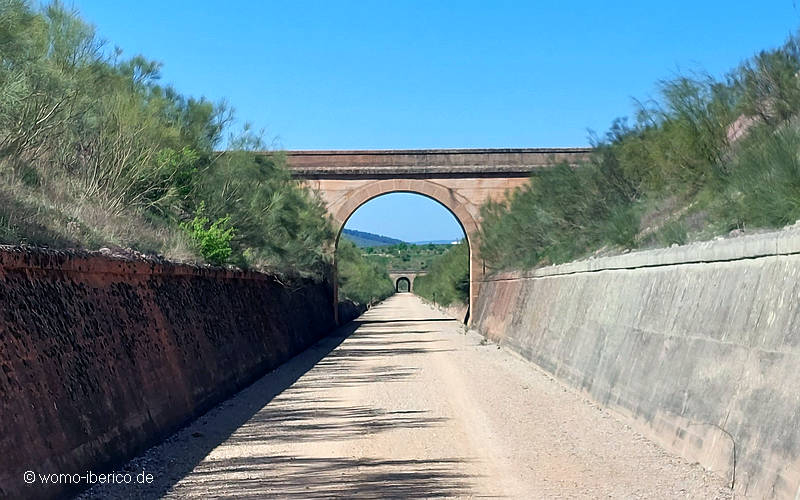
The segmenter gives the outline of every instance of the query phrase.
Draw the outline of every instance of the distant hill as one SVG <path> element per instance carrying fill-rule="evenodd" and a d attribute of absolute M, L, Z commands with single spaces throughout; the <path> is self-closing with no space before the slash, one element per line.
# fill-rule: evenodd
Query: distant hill
<path fill-rule="evenodd" d="M 397 239 L 362 231 L 347 229 L 343 229 L 343 235 L 359 247 L 369 247 L 386 246 L 404 243 L 402 240 Z"/>

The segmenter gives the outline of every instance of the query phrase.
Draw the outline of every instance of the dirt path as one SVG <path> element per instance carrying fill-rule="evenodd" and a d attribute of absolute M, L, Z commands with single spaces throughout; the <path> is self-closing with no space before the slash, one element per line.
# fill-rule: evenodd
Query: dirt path
<path fill-rule="evenodd" d="M 521 498 L 729 498 L 722 479 L 667 453 L 628 428 L 624 423 L 547 377 L 526 362 L 464 331 L 460 324 L 441 315 L 410 294 L 398 294 L 365 314 L 349 329 L 327 339 L 264 378 L 126 466 L 128 470 L 151 472 L 156 480 L 150 486 L 107 486 L 89 491 L 84 498 L 207 498 L 211 497 L 358 498 L 504 497 Z"/>

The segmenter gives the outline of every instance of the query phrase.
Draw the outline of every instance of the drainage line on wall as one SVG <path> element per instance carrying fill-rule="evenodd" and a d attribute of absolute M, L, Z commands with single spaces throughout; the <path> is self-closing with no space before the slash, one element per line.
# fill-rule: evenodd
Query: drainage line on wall
<path fill-rule="evenodd" d="M 619 271 L 632 270 L 689 265 L 735 262 L 749 260 L 755 260 L 772 257 L 793 256 L 800 256 L 800 251 L 793 252 L 762 254 L 725 259 L 678 261 L 679 262 L 664 263 L 644 264 L 633 266 L 605 267 L 593 269 L 585 269 L 573 271 L 556 272 L 549 274 L 503 278 L 485 279 L 480 281 L 481 283 L 504 282 L 541 279 L 552 277 L 568 276 L 572 275 L 583 274 L 596 273 L 604 271 Z"/>

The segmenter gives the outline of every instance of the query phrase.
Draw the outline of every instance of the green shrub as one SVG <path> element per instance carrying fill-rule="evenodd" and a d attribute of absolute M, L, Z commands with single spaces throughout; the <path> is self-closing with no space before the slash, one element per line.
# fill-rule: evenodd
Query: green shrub
<path fill-rule="evenodd" d="M 320 199 L 293 179 L 285 164 L 285 155 L 279 153 L 267 155 L 249 150 L 228 151 L 216 160 L 197 182 L 197 196 L 205 201 L 210 214 L 217 217 L 230 216 L 237 230 L 237 236 L 233 243 L 234 256 L 247 266 L 276 268 L 283 271 L 300 270 L 322 275 L 330 264 L 330 257 L 324 253 L 335 237 L 324 206 Z"/>
<path fill-rule="evenodd" d="M 183 228 L 188 232 L 191 240 L 205 260 L 211 264 L 220 265 L 224 264 L 232 254 L 231 242 L 235 234 L 235 229 L 230 226 L 230 217 L 222 217 L 209 225 L 210 219 L 204 216 L 204 204 L 201 204 L 192 222 L 182 224 Z"/>
<path fill-rule="evenodd" d="M 791 224 L 800 219 L 800 130 L 796 124 L 789 124 L 776 131 L 762 130 L 750 137 L 736 158 L 731 169 L 730 182 L 727 189 L 727 201 L 719 215 L 727 220 L 730 228 L 779 227 Z"/>
<path fill-rule="evenodd" d="M 389 276 L 385 266 L 369 261 L 353 243 L 344 237 L 341 236 L 336 253 L 338 272 L 340 298 L 346 298 L 362 304 L 371 304 L 384 299 L 394 293 L 394 286 Z"/>
<path fill-rule="evenodd" d="M 507 203 L 489 203 L 482 208 L 483 236 L 481 243 L 481 255 L 491 269 L 502 269 L 518 267 L 531 267 L 541 263 L 557 263 L 571 260 L 607 243 L 629 245 L 638 229 L 638 218 L 632 206 L 633 196 L 630 188 L 619 183 L 610 172 L 614 167 L 601 157 L 576 169 L 562 163 L 532 175 L 529 184 L 513 193 Z"/>
<path fill-rule="evenodd" d="M 433 260 L 427 274 L 418 276 L 414 281 L 414 293 L 438 304 L 446 306 L 455 303 L 467 304 L 469 297 L 469 249 L 467 243 L 462 241 L 456 245 L 452 245 L 446 252 Z"/>
<path fill-rule="evenodd" d="M 662 246 L 666 247 L 674 244 L 683 245 L 688 242 L 688 233 L 686 225 L 683 221 L 679 220 L 667 222 L 657 233 L 656 238 L 657 242 Z"/>
<path fill-rule="evenodd" d="M 605 227 L 600 230 L 604 233 L 601 239 L 618 246 L 626 248 L 632 248 L 636 246 L 636 238 L 640 225 L 640 220 L 634 206 L 625 205 L 613 208 L 610 212 Z"/>

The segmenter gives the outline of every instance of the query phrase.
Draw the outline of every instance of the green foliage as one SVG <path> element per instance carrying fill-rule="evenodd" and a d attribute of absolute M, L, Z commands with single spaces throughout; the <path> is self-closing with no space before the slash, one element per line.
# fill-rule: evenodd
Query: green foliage
<path fill-rule="evenodd" d="M 630 241 L 638 226 L 638 219 L 631 207 L 633 191 L 622 189 L 603 173 L 611 167 L 603 162 L 605 157 L 601 156 L 593 162 L 576 169 L 562 163 L 533 176 L 529 184 L 513 193 L 508 203 L 490 203 L 483 207 L 483 232 L 481 256 L 495 268 L 523 266 L 530 267 L 542 262 L 564 262 L 584 253 L 590 248 L 609 241 L 625 243 Z"/>
<path fill-rule="evenodd" d="M 679 220 L 667 222 L 657 233 L 657 240 L 662 247 L 670 246 L 674 244 L 682 245 L 688 242 L 688 232 L 685 223 Z"/>
<path fill-rule="evenodd" d="M 433 244 L 417 245 L 402 243 L 400 244 L 362 248 L 362 253 L 369 261 L 379 265 L 389 270 L 416 271 L 425 270 L 429 268 L 433 260 L 444 253 L 452 245 L 446 244 Z"/>
<path fill-rule="evenodd" d="M 208 204 L 210 213 L 218 217 L 230 215 L 237 228 L 237 237 L 234 243 L 241 265 L 268 266 L 278 266 L 283 269 L 294 268 L 303 269 L 321 274 L 327 264 L 324 255 L 324 248 L 334 237 L 322 202 L 307 191 L 299 187 L 285 167 L 285 158 L 279 154 L 266 155 L 248 150 L 239 150 L 222 155 L 197 183 L 198 196 Z"/>
<path fill-rule="evenodd" d="M 159 85 L 161 64 L 140 55 L 124 58 L 119 50 L 107 51 L 95 35 L 93 28 L 57 1 L 36 10 L 23 0 L 0 0 L 0 243 L 34 242 L 38 244 L 85 247 L 124 246 L 186 260 L 202 259 L 215 263 L 230 261 L 243 265 L 324 275 L 330 262 L 323 249 L 330 247 L 333 236 L 322 202 L 291 178 L 281 154 L 259 152 L 267 149 L 259 135 L 246 126 L 229 140 L 230 153 L 223 155 L 214 152 L 233 117 L 227 106 L 185 96 L 171 87 Z"/>
<path fill-rule="evenodd" d="M 659 83 L 659 99 L 640 106 L 633 125 L 625 119 L 617 119 L 603 138 L 595 141 L 596 150 L 589 161 L 575 169 L 560 164 L 533 175 L 529 184 L 513 193 L 505 203 L 491 202 L 482 208 L 483 218 L 481 256 L 490 270 L 536 266 L 579 258 L 597 251 L 612 251 L 652 244 L 665 246 L 711 236 L 737 228 L 782 226 L 800 219 L 800 127 L 800 48 L 797 37 L 792 37 L 785 45 L 770 51 L 763 51 L 719 81 L 707 75 L 679 77 Z"/>
<path fill-rule="evenodd" d="M 725 192 L 725 203 L 718 208 L 717 215 L 729 224 L 723 229 L 765 227 L 775 228 L 791 224 L 800 219 L 800 128 L 793 122 L 773 132 L 765 128 L 752 134 L 732 164 L 730 179 Z"/>
<path fill-rule="evenodd" d="M 469 299 L 469 249 L 467 243 L 463 241 L 455 245 L 451 245 L 449 249 L 433 261 L 427 274 L 415 277 L 414 285 L 414 293 L 444 306 L 456 303 L 466 304 Z"/>
<path fill-rule="evenodd" d="M 236 230 L 230 226 L 230 217 L 220 218 L 209 225 L 210 219 L 203 215 L 205 207 L 202 202 L 192 221 L 180 225 L 188 232 L 193 243 L 207 262 L 218 265 L 225 264 L 232 252 L 231 243 Z"/>
<path fill-rule="evenodd" d="M 632 248 L 636 246 L 636 238 L 640 223 L 639 217 L 635 207 L 625 204 L 621 204 L 611 209 L 608 213 L 606 222 L 600 229 L 600 240 L 605 240 L 612 244 L 625 248 Z"/>
<path fill-rule="evenodd" d="M 341 238 L 338 245 L 336 256 L 338 271 L 340 297 L 349 299 L 362 304 L 372 304 L 384 299 L 394 293 L 394 286 L 385 267 L 369 261 L 363 257 L 359 249 L 349 240 Z"/>
<path fill-rule="evenodd" d="M 792 37 L 779 50 L 762 51 L 754 57 L 740 66 L 736 82 L 742 94 L 740 107 L 748 116 L 756 116 L 766 123 L 776 125 L 795 116 L 800 105 L 800 80 L 796 77 L 800 71 L 800 47 L 797 37 Z"/>

